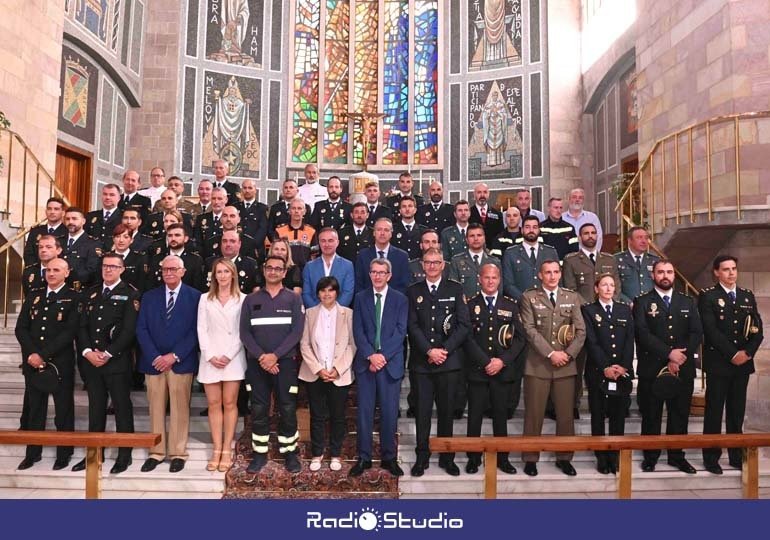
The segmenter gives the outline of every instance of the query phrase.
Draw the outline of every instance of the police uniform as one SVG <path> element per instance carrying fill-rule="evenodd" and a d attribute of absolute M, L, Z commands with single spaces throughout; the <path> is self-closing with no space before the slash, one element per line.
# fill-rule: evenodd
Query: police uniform
<path fill-rule="evenodd" d="M 102 242 L 102 244 L 106 244 L 108 239 L 111 241 L 113 229 L 122 222 L 122 210 L 115 208 L 110 211 L 109 219 L 105 220 L 105 210 L 103 209 L 93 211 L 86 214 L 86 222 L 84 228 L 85 232 L 93 238 Z"/>
<path fill-rule="evenodd" d="M 203 246 L 199 246 L 199 253 L 204 260 L 212 256 L 221 257 L 222 255 L 221 249 L 222 233 L 205 240 Z M 258 256 L 258 245 L 255 239 L 249 235 L 239 231 L 238 234 L 241 241 L 241 247 L 239 252 L 242 256 L 256 259 Z"/>
<path fill-rule="evenodd" d="M 201 251 L 207 240 L 215 236 L 221 235 L 223 230 L 221 220 L 221 213 L 219 216 L 215 216 L 213 212 L 209 211 L 198 216 L 195 223 L 193 235 L 189 237 L 192 238 L 194 236 L 196 248 Z"/>
<path fill-rule="evenodd" d="M 440 235 L 440 242 L 444 257 L 445 260 L 451 261 L 452 257 L 467 250 L 468 248 L 465 236 L 465 232 L 460 230 L 458 225 L 444 228 Z M 467 230 L 467 226 L 463 229 Z"/>
<path fill-rule="evenodd" d="M 15 334 L 22 351 L 22 372 L 25 378 L 25 392 L 29 407 L 28 419 L 22 429 L 42 432 L 45 428 L 48 408 L 49 394 L 39 391 L 30 381 L 35 375 L 35 369 L 27 363 L 27 358 L 34 353 L 40 354 L 44 362 L 55 364 L 61 378 L 56 390 L 53 394 L 55 413 L 54 421 L 57 431 L 73 431 L 75 424 L 74 395 L 74 380 L 75 350 L 73 344 L 78 329 L 79 317 L 79 293 L 65 285 L 57 292 L 48 291 L 47 287 L 34 291 L 25 298 L 16 325 Z M 40 445 L 29 445 L 26 449 L 26 459 L 38 460 L 43 452 Z M 57 460 L 68 460 L 73 452 L 73 448 L 60 446 L 56 452 Z"/>
<path fill-rule="evenodd" d="M 132 236 L 132 240 L 129 247 L 132 251 L 138 252 L 147 253 L 153 243 L 153 238 L 151 237 L 137 232 Z M 111 236 L 105 240 L 103 250 L 105 253 L 114 250 L 113 238 Z"/>
<path fill-rule="evenodd" d="M 494 256 L 501 260 L 505 251 L 510 247 L 522 243 L 523 239 L 519 231 L 511 232 L 505 229 L 491 242 L 490 255 Z"/>
<path fill-rule="evenodd" d="M 204 266 L 203 259 L 196 253 L 190 250 L 186 246 L 179 256 L 183 261 L 185 268 L 185 272 L 182 279 L 183 283 L 199 291 L 203 292 L 207 291 L 204 275 Z M 151 275 L 148 276 L 147 289 L 162 286 L 163 284 L 161 269 L 161 264 L 164 258 L 172 253 L 165 243 L 155 246 L 154 255 L 150 259 L 150 269 Z"/>
<path fill-rule="evenodd" d="M 252 448 L 255 453 L 267 455 L 270 430 L 269 414 L 272 392 L 276 395 L 276 407 L 280 414 L 277 430 L 279 452 L 283 457 L 288 453 L 296 453 L 299 437 L 296 414 L 296 401 L 298 389 L 298 345 L 303 332 L 304 318 L 301 297 L 284 288 L 274 298 L 264 289 L 248 295 L 244 301 L 241 312 L 240 336 L 247 353 L 246 379 L 251 387 L 252 435 Z M 264 353 L 274 353 L 278 358 L 279 373 L 274 376 L 260 367 L 258 359 Z"/>
<path fill-rule="evenodd" d="M 214 188 L 219 187 L 225 189 L 228 199 L 227 205 L 232 206 L 240 199 L 241 186 L 238 184 L 225 179 L 223 182 L 219 182 L 213 179 L 212 183 Z"/>
<path fill-rule="evenodd" d="M 499 293 L 493 298 L 491 310 L 486 296 L 482 292 L 469 300 L 468 305 L 471 329 L 471 336 L 464 343 L 466 377 L 468 381 L 468 418 L 467 437 L 480 437 L 483 413 L 490 401 L 492 406 L 493 434 L 497 437 L 507 437 L 507 412 L 512 391 L 513 381 L 522 378 L 526 349 L 526 340 L 518 308 L 515 301 Z M 484 370 L 493 357 L 503 361 L 503 368 L 494 376 L 488 375 Z M 468 453 L 469 459 L 480 462 L 480 453 Z M 498 454 L 499 463 L 508 459 L 508 452 L 502 452 Z"/>
<path fill-rule="evenodd" d="M 540 234 L 545 244 L 552 246 L 556 249 L 560 261 L 564 259 L 568 253 L 578 252 L 579 247 L 579 240 L 575 231 L 574 227 L 563 219 L 556 221 L 548 217 L 540 223 Z"/>
<path fill-rule="evenodd" d="M 417 464 L 426 465 L 430 457 L 429 442 L 433 404 L 435 399 L 437 411 L 437 435 L 451 437 L 453 433 L 453 413 L 457 382 L 463 365 L 462 345 L 469 333 L 469 318 L 461 284 L 447 279 L 441 279 L 435 293 L 431 293 L 426 280 L 409 287 L 407 291 L 409 302 L 408 334 L 411 351 L 409 370 L 416 372 L 417 392 L 418 401 L 416 414 Z M 446 361 L 439 365 L 429 363 L 427 359 L 428 351 L 434 348 L 447 349 L 448 355 Z M 453 462 L 454 453 L 443 453 L 439 459 L 441 467 Z"/>
<path fill-rule="evenodd" d="M 152 282 L 149 275 L 149 263 L 147 254 L 143 252 L 138 252 L 130 248 L 125 254 L 118 253 L 123 259 L 125 268 L 121 276 L 121 281 L 130 285 L 139 292 L 140 296 L 147 289 L 147 284 Z"/>
<path fill-rule="evenodd" d="M 637 391 L 642 420 L 641 434 L 659 435 L 661 431 L 663 401 L 652 393 L 653 382 L 662 368 L 666 367 L 671 349 L 685 347 L 687 359 L 679 368 L 680 391 L 676 397 L 666 400 L 667 420 L 666 434 L 687 434 L 689 415 L 694 382 L 697 353 L 703 334 L 696 303 L 692 298 L 670 289 L 670 307 L 666 308 L 664 301 L 658 291 L 654 289 L 634 299 L 633 314 L 636 332 L 638 385 Z M 661 450 L 644 450 L 644 461 L 655 463 L 660 456 Z M 669 463 L 684 459 L 684 452 L 679 449 L 668 449 Z"/>
<path fill-rule="evenodd" d="M 59 239 L 62 249 L 65 245 L 69 230 L 61 222 L 57 227 L 51 228 L 46 224 L 36 226 L 30 229 L 24 248 L 23 260 L 26 265 L 33 264 L 39 262 L 38 255 L 38 243 L 41 236 L 46 235 L 52 235 Z"/>
<path fill-rule="evenodd" d="M 426 280 L 421 258 L 416 258 L 409 261 L 409 281 L 408 286 Z M 445 266 L 442 275 L 442 279 L 449 277 L 449 263 L 445 260 Z"/>
<path fill-rule="evenodd" d="M 723 411 L 726 411 L 725 425 L 727 433 L 742 433 L 746 399 L 746 391 L 750 374 L 755 371 L 754 357 L 763 339 L 763 325 L 754 295 L 751 290 L 738 287 L 734 289 L 734 301 L 721 284 L 702 290 L 697 301 L 704 332 L 703 365 L 707 375 L 706 402 L 704 420 L 704 434 L 721 433 Z M 717 464 L 721 454 L 721 448 L 703 449 L 704 464 Z M 730 466 L 740 467 L 742 463 L 742 449 L 728 449 Z M 733 364 L 730 360 L 742 349 L 751 358 L 740 366 Z"/>
<path fill-rule="evenodd" d="M 98 281 L 99 275 L 100 258 L 102 255 L 102 245 L 99 241 L 92 238 L 83 232 L 77 240 L 71 245 L 69 245 L 69 237 L 65 238 L 61 257 L 68 262 L 70 271 L 70 278 L 74 289 L 79 291 L 84 289 Z"/>
<path fill-rule="evenodd" d="M 491 256 L 484 250 L 479 257 L 479 263 L 475 262 L 470 252 L 466 250 L 452 258 L 449 265 L 449 278 L 460 283 L 463 287 L 463 292 L 467 300 L 479 293 L 481 289 L 478 278 L 481 267 L 485 264 L 494 264 L 498 269 L 502 268 L 497 258 Z"/>
<path fill-rule="evenodd" d="M 77 343 L 79 359 L 79 369 L 86 383 L 89 401 L 89 432 L 104 432 L 106 428 L 107 400 L 109 394 L 115 413 L 116 433 L 134 433 L 133 409 L 130 397 L 132 365 L 132 350 L 135 343 L 136 325 L 140 303 L 140 293 L 131 285 L 121 279 L 110 291 L 105 294 L 106 287 L 99 285 L 88 290 L 83 297 L 83 306 Z M 111 358 L 103 365 L 97 368 L 83 356 L 89 349 L 108 353 Z M 117 461 L 125 463 L 131 460 L 131 448 L 120 448 Z"/>
<path fill-rule="evenodd" d="M 233 259 L 229 259 L 236 266 L 239 288 L 241 292 L 247 295 L 254 291 L 255 287 L 261 287 L 265 284 L 259 264 L 254 258 L 239 255 Z M 212 256 L 205 260 L 206 276 L 206 288 L 209 289 L 214 278 L 212 274 L 212 269 L 214 262 L 221 258 L 221 256 Z"/>
<path fill-rule="evenodd" d="M 434 229 L 440 235 L 445 228 L 454 225 L 456 221 L 454 215 L 454 206 L 450 204 L 444 203 L 435 204 L 428 201 L 425 205 L 419 206 L 415 218 L 420 224 L 424 225 L 428 228 Z"/>
<path fill-rule="evenodd" d="M 339 199 L 335 202 L 328 200 L 323 200 L 316 202 L 312 215 L 309 220 L 310 224 L 318 231 L 326 227 L 331 227 L 338 231 L 343 228 L 351 224 L 351 215 L 352 205 Z"/>
<path fill-rule="evenodd" d="M 145 234 L 154 240 L 156 240 L 165 236 L 165 230 L 163 220 L 166 212 L 158 212 L 150 214 L 145 222 L 143 222 L 143 233 Z M 191 214 L 179 211 L 182 216 L 185 233 L 190 239 L 194 239 L 194 231 Z"/>
<path fill-rule="evenodd" d="M 263 251 L 264 242 L 268 232 L 268 226 L 267 215 L 268 209 L 266 205 L 255 200 L 250 202 L 246 201 L 239 201 L 233 206 L 238 210 L 240 218 L 240 226 L 245 234 L 247 234 L 254 239 L 261 255 Z"/>
<path fill-rule="evenodd" d="M 37 290 L 41 288 L 45 288 L 47 285 L 44 274 L 44 270 L 40 262 L 29 265 L 24 268 L 22 276 L 22 282 L 23 292 L 25 297 L 32 291 Z"/>
<path fill-rule="evenodd" d="M 367 202 L 366 201 L 366 205 L 369 212 L 366 222 L 367 227 L 372 228 L 377 220 L 383 217 L 390 219 L 392 221 L 394 220 L 393 213 L 390 207 L 384 205 L 380 203 L 372 205 Z"/>
<path fill-rule="evenodd" d="M 580 310 L 581 298 L 575 291 L 559 287 L 555 295 L 555 305 L 551 304 L 550 295 L 541 287 L 534 287 L 524 292 L 519 304 L 523 324 L 529 344 L 525 366 L 524 386 L 525 410 L 524 435 L 541 435 L 543 420 L 547 399 L 551 396 L 555 407 L 557 435 L 574 435 L 574 423 L 573 414 L 575 379 L 577 372 L 575 359 L 583 346 L 585 338 L 585 324 Z M 555 367 L 548 356 L 554 351 L 564 351 L 572 358 L 565 366 Z M 539 452 L 522 453 L 523 462 L 536 462 L 539 458 Z M 571 461 L 573 452 L 556 453 L 556 460 Z"/>
<path fill-rule="evenodd" d="M 415 222 L 410 225 L 410 230 L 407 230 L 405 225 L 400 221 L 393 222 L 393 232 L 391 244 L 407 252 L 410 259 L 416 258 L 421 256 L 422 252 L 420 248 L 420 241 L 422 232 L 427 228 Z"/>
<path fill-rule="evenodd" d="M 195 206 L 195 204 L 188 200 L 183 197 L 179 197 L 177 200 L 176 209 L 182 213 L 186 213 L 190 214 Z M 155 204 L 152 209 L 152 213 L 159 213 L 163 211 L 162 201 L 158 200 Z"/>
<path fill-rule="evenodd" d="M 481 215 L 477 207 L 474 203 L 470 209 L 470 214 L 469 223 L 478 223 L 483 226 L 485 233 L 485 237 L 491 239 L 496 238 L 499 233 L 505 228 L 503 216 L 502 212 L 494 208 L 488 204 L 486 206 L 486 219 L 482 220 Z"/>
<path fill-rule="evenodd" d="M 618 273 L 621 285 L 621 294 L 620 298 L 623 302 L 632 303 L 636 297 L 649 291 L 655 286 L 652 277 L 652 273 L 654 265 L 659 259 L 656 255 L 646 252 L 639 256 L 639 264 L 629 250 L 625 250 L 614 255 L 617 263 Z"/>
<path fill-rule="evenodd" d="M 400 220 L 400 202 L 404 195 L 400 191 L 394 195 L 389 196 L 386 198 L 385 205 L 391 209 L 392 215 L 392 220 Z M 415 199 L 416 204 L 416 208 L 423 206 L 425 201 L 422 196 L 411 193 L 408 195 Z"/>
<path fill-rule="evenodd" d="M 360 251 L 373 245 L 373 230 L 366 226 L 361 231 L 358 235 L 353 225 L 342 228 L 339 232 L 339 244 L 337 250 L 337 254 L 347 259 L 355 264 L 357 258 Z"/>
<path fill-rule="evenodd" d="M 143 222 L 144 222 L 151 212 L 151 199 L 137 192 L 130 195 L 122 195 L 118 204 L 118 208 L 121 210 L 129 209 L 133 209 L 138 211 Z"/>

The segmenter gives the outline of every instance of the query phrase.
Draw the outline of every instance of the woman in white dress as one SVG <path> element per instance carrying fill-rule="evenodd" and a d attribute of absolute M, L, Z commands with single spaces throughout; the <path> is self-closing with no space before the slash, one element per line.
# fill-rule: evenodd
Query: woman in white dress
<path fill-rule="evenodd" d="M 238 288 L 237 269 L 229 259 L 217 259 L 212 268 L 212 280 L 209 293 L 201 296 L 198 308 L 197 333 L 201 352 L 198 379 L 204 386 L 208 404 L 208 416 L 213 444 L 213 456 L 206 466 L 207 470 L 225 472 L 232 464 L 232 447 L 238 418 L 237 399 L 240 385 L 245 376 L 246 362 L 244 349 L 239 337 L 239 326 L 241 307 L 245 297 Z"/>

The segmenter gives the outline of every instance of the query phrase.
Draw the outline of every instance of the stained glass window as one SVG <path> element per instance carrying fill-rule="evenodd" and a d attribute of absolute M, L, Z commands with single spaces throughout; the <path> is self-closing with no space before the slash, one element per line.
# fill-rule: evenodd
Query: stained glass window
<path fill-rule="evenodd" d="M 381 120 L 372 119 L 369 127 L 367 163 L 385 165 L 436 164 L 438 159 L 438 0 L 411 0 L 389 0 L 296 0 L 294 15 L 294 70 L 291 162 L 302 163 L 318 162 L 355 165 L 363 164 L 362 119 L 347 116 L 349 112 L 381 115 Z"/>

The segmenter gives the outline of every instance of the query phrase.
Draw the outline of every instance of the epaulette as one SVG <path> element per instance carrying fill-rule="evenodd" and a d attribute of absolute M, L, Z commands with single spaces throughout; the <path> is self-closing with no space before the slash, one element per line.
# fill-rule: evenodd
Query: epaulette
<path fill-rule="evenodd" d="M 506 299 L 512 302 L 516 302 L 516 300 L 515 300 L 509 296 L 504 294 L 502 294 L 501 297 Z M 478 294 L 481 295 L 481 293 Z"/>
<path fill-rule="evenodd" d="M 35 266 L 39 264 L 40 263 L 33 263 L 28 265 L 27 264 L 24 268 L 24 271 Z"/>
<path fill-rule="evenodd" d="M 445 279 L 449 282 L 452 282 L 457 284 L 461 286 L 463 285 L 459 281 L 449 278 L 443 278 Z"/>
<path fill-rule="evenodd" d="M 565 254 L 564 261 L 565 261 L 568 259 L 577 257 L 578 255 L 579 257 L 580 252 L 574 252 L 566 255 Z"/>
<path fill-rule="evenodd" d="M 576 293 L 574 292 L 577 292 L 572 289 L 566 288 L 567 287 L 562 287 L 560 286 L 559 288 L 564 291 Z"/>
<path fill-rule="evenodd" d="M 138 289 L 133 285 L 129 283 L 125 282 L 124 281 L 129 288 L 137 292 L 138 292 Z"/>
<path fill-rule="evenodd" d="M 465 251 L 454 255 L 453 255 L 451 259 L 454 260 L 455 258 L 462 257 L 467 253 Z"/>
<path fill-rule="evenodd" d="M 541 287 L 535 286 L 534 286 L 525 290 L 524 292 L 536 291 Z"/>
<path fill-rule="evenodd" d="M 479 292 L 472 296 L 473 297 L 468 298 L 468 301 L 471 301 L 483 295 L 481 294 L 483 293 Z"/>
<path fill-rule="evenodd" d="M 701 289 L 701 293 L 703 293 L 711 291 L 715 289 L 716 287 L 717 286 L 713 285 L 712 286 Z"/>

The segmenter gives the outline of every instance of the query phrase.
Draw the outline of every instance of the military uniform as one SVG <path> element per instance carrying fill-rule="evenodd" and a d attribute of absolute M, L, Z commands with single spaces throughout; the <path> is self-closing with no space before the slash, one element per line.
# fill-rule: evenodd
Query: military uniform
<path fill-rule="evenodd" d="M 45 429 L 48 408 L 49 394 L 41 392 L 31 384 L 30 379 L 35 376 L 35 369 L 28 364 L 27 359 L 33 353 L 39 354 L 45 362 L 54 363 L 62 379 L 53 395 L 55 410 L 54 421 L 57 431 L 73 431 L 75 424 L 74 395 L 74 378 L 75 350 L 73 344 L 78 329 L 79 313 L 79 293 L 65 285 L 58 292 L 48 291 L 46 287 L 33 292 L 25 298 L 16 325 L 15 334 L 22 351 L 22 372 L 25 378 L 25 393 L 29 408 L 28 417 L 22 428 L 26 430 L 41 431 Z M 42 455 L 42 448 L 38 445 L 29 445 L 26 449 L 26 459 L 37 460 Z M 73 454 L 73 448 L 59 446 L 57 450 L 57 460 L 67 460 Z"/>
<path fill-rule="evenodd" d="M 122 222 L 122 211 L 115 207 L 110 213 L 109 219 L 104 220 L 104 209 L 89 212 L 86 216 L 86 221 L 84 228 L 86 234 L 106 245 L 108 240 L 111 242 L 112 234 L 114 227 Z"/>
<path fill-rule="evenodd" d="M 403 197 L 402 193 L 399 192 L 394 195 L 389 196 L 386 198 L 385 205 L 391 209 L 392 215 L 392 220 L 400 220 L 400 202 Z M 422 196 L 411 193 L 410 196 L 415 199 L 416 204 L 416 208 L 423 206 L 425 202 Z"/>
<path fill-rule="evenodd" d="M 131 286 L 139 292 L 140 296 L 146 289 L 147 283 L 151 282 L 149 274 L 150 271 L 148 255 L 144 252 L 140 252 L 130 249 L 124 254 L 117 253 L 123 257 L 125 269 L 121 275 L 121 280 Z"/>
<path fill-rule="evenodd" d="M 194 238 L 195 244 L 198 250 L 202 250 L 207 240 L 215 236 L 221 235 L 223 230 L 221 220 L 221 214 L 217 217 L 211 212 L 207 212 L 198 216 L 195 223 L 193 235 L 189 237 Z"/>
<path fill-rule="evenodd" d="M 531 259 L 530 246 L 522 243 L 509 248 L 504 252 L 502 261 L 504 294 L 519 301 L 526 289 L 539 286 L 540 282 L 538 275 L 541 265 L 547 260 L 558 261 L 558 255 L 555 249 L 548 245 L 539 242 L 534 264 Z"/>
<path fill-rule="evenodd" d="M 254 239 L 259 250 L 260 255 L 263 254 L 265 239 L 268 233 L 268 224 L 267 215 L 268 209 L 266 205 L 255 200 L 251 202 L 244 201 L 240 201 L 234 205 L 238 210 L 240 218 L 240 226 L 245 234 L 247 234 Z"/>
<path fill-rule="evenodd" d="M 142 226 L 142 232 L 154 240 L 156 240 L 165 236 L 165 230 L 163 220 L 166 212 L 157 212 L 149 215 Z M 194 231 L 191 214 L 180 212 L 182 216 L 185 232 L 189 238 L 193 239 Z"/>
<path fill-rule="evenodd" d="M 186 246 L 179 256 L 184 261 L 185 271 L 182 279 L 183 283 L 199 291 L 204 292 L 208 290 L 206 286 L 204 275 L 203 260 L 198 254 L 190 250 Z M 164 244 L 155 246 L 154 253 L 150 258 L 150 275 L 147 276 L 146 288 L 149 289 L 163 285 L 161 269 L 161 264 L 164 258 L 170 254 L 169 248 Z"/>
<path fill-rule="evenodd" d="M 69 279 L 72 283 L 74 289 L 78 291 L 83 290 L 98 281 L 99 275 L 100 258 L 102 255 L 102 245 L 99 241 L 94 239 L 84 233 L 71 245 L 69 245 L 69 237 L 65 238 L 61 257 L 68 262 L 70 270 L 70 275 Z"/>
<path fill-rule="evenodd" d="M 556 435 L 574 435 L 574 425 L 573 414 L 575 379 L 577 372 L 575 359 L 583 346 L 585 338 L 585 325 L 580 309 L 582 300 L 576 292 L 559 287 L 555 295 L 555 305 L 551 304 L 550 295 L 541 287 L 534 287 L 524 292 L 519 304 L 523 324 L 529 343 L 525 367 L 524 386 L 525 410 L 524 435 L 541 436 L 544 412 L 549 394 L 553 401 L 556 414 Z M 564 351 L 572 358 L 565 366 L 555 367 L 548 356 L 554 351 Z M 523 462 L 536 462 L 539 458 L 539 452 L 522 453 Z M 573 452 L 556 453 L 557 460 L 568 461 L 572 459 Z M 570 341 L 566 327 L 572 326 L 574 336 Z"/>
<path fill-rule="evenodd" d="M 540 234 L 544 243 L 555 248 L 561 261 L 570 253 L 577 252 L 579 248 L 579 241 L 574 227 L 563 219 L 556 221 L 548 217 L 540 223 Z"/>
<path fill-rule="evenodd" d="M 239 255 L 233 259 L 229 259 L 236 265 L 239 288 L 243 293 L 247 295 L 253 292 L 255 288 L 264 286 L 264 279 L 259 264 L 254 258 Z M 205 260 L 206 276 L 206 288 L 209 289 L 213 278 L 212 273 L 212 268 L 215 261 L 221 258 L 221 256 L 212 256 Z"/>
<path fill-rule="evenodd" d="M 177 199 L 176 209 L 182 213 L 186 213 L 190 214 L 195 206 L 195 204 L 188 200 L 183 197 Z M 159 213 L 163 212 L 162 202 L 158 200 L 153 207 L 151 213 Z"/>
<path fill-rule="evenodd" d="M 448 274 L 449 278 L 460 283 L 463 287 L 463 291 L 466 299 L 469 299 L 479 293 L 481 289 L 478 278 L 481 267 L 485 264 L 493 264 L 500 269 L 501 267 L 499 260 L 491 256 L 484 250 L 480 256 L 478 264 L 474 261 L 470 251 L 466 251 L 455 255 L 450 262 Z"/>
<path fill-rule="evenodd" d="M 726 433 L 742 433 L 746 399 L 746 391 L 750 374 L 755 371 L 753 358 L 763 340 L 763 325 L 754 295 L 751 290 L 738 287 L 734 288 L 734 301 L 721 284 L 702 290 L 697 301 L 704 332 L 703 367 L 707 374 L 706 402 L 704 420 L 704 434 L 721 433 L 723 412 L 726 407 Z M 721 454 L 721 448 L 703 449 L 704 464 L 717 464 Z M 742 449 L 728 449 L 729 461 L 732 466 L 740 466 L 742 462 Z M 741 349 L 752 358 L 740 366 L 731 363 L 732 359 Z"/>
<path fill-rule="evenodd" d="M 46 224 L 33 227 L 29 232 L 24 248 L 23 260 L 26 265 L 33 264 L 39 262 L 38 255 L 38 243 L 41 236 L 50 234 L 58 238 L 63 249 L 65 245 L 69 230 L 61 222 L 57 227 L 51 228 Z M 48 229 L 52 229 L 51 233 Z"/>
<path fill-rule="evenodd" d="M 441 203 L 435 206 L 433 202 L 428 202 L 420 207 L 419 205 L 415 219 L 419 223 L 433 229 L 440 235 L 444 229 L 455 224 L 454 210 L 454 206 L 446 203 Z"/>
<path fill-rule="evenodd" d="M 491 242 L 490 255 L 494 256 L 501 260 L 505 251 L 510 247 L 522 243 L 523 239 L 518 231 L 511 232 L 505 229 Z"/>
<path fill-rule="evenodd" d="M 136 325 L 140 303 L 140 293 L 131 285 L 121 279 L 108 293 L 104 293 L 102 285 L 93 287 L 84 294 L 77 344 L 80 371 L 86 383 L 89 401 L 89 432 L 104 432 L 106 428 L 107 400 L 109 394 L 115 412 L 116 433 L 134 433 L 133 407 L 130 399 L 132 364 L 132 352 L 135 342 Z M 111 355 L 108 361 L 100 367 L 95 366 L 83 356 L 89 350 L 105 352 Z M 120 448 L 117 461 L 128 462 L 131 457 L 131 448 Z"/>
<path fill-rule="evenodd" d="M 640 255 L 640 262 L 637 263 L 634 256 L 627 249 L 614 255 L 617 263 L 618 273 L 621 285 L 621 294 L 620 298 L 623 302 L 632 303 L 636 297 L 649 291 L 655 286 L 652 277 L 652 273 L 654 265 L 660 258 L 655 255 L 647 252 Z"/>
<path fill-rule="evenodd" d="M 638 386 L 637 391 L 642 420 L 641 434 L 660 435 L 661 429 L 663 402 L 652 393 L 652 385 L 660 370 L 667 366 L 669 353 L 675 348 L 686 348 L 687 361 L 679 367 L 680 390 L 679 395 L 666 401 L 668 416 L 666 434 L 687 434 L 689 415 L 694 382 L 697 353 L 703 334 L 696 303 L 692 298 L 673 290 L 669 291 L 671 305 L 667 309 L 661 295 L 654 289 L 634 300 L 633 313 L 636 333 Z M 677 449 L 668 449 L 668 461 L 684 460 L 684 451 Z M 660 456 L 661 450 L 644 450 L 644 460 L 655 463 Z"/>
<path fill-rule="evenodd" d="M 411 230 L 407 231 L 405 225 L 399 221 L 393 223 L 393 235 L 391 241 L 393 245 L 407 252 L 410 259 L 420 257 L 422 254 L 420 247 L 420 240 L 422 232 L 427 228 L 415 222 L 411 223 Z"/>
<path fill-rule="evenodd" d="M 372 205 L 367 202 L 366 204 L 369 211 L 366 223 L 366 227 L 373 228 L 376 221 L 383 217 L 390 219 L 392 221 L 394 220 L 393 213 L 390 207 L 388 207 L 382 204 Z M 374 207 L 374 211 L 372 211 L 372 207 Z"/>
<path fill-rule="evenodd" d="M 214 256 L 221 257 L 221 247 L 222 233 L 206 240 L 202 246 L 199 246 L 199 253 L 204 260 Z M 238 232 L 241 242 L 241 247 L 239 253 L 243 256 L 255 259 L 259 256 L 258 245 L 253 237 L 242 232 Z"/>
<path fill-rule="evenodd" d="M 356 234 L 354 226 L 345 226 L 339 232 L 339 244 L 337 250 L 337 254 L 349 260 L 355 264 L 359 252 L 363 249 L 373 245 L 373 231 L 368 227 L 364 226 L 360 234 Z"/>
<path fill-rule="evenodd" d="M 230 206 L 236 205 L 234 204 L 240 200 L 241 185 L 237 184 L 226 179 L 222 183 L 219 182 L 213 179 L 212 183 L 214 188 L 219 187 L 225 189 L 228 199 L 227 205 Z"/>
<path fill-rule="evenodd" d="M 151 199 L 137 192 L 136 192 L 129 196 L 125 194 L 121 196 L 118 206 L 119 210 L 133 209 L 138 211 L 143 222 L 144 222 L 151 212 Z M 126 200 L 128 196 L 131 200 Z"/>
<path fill-rule="evenodd" d="M 47 282 L 46 282 L 43 269 L 40 262 L 29 265 L 24 268 L 22 276 L 22 284 L 24 296 L 27 296 L 30 292 L 47 286 Z"/>
<path fill-rule="evenodd" d="M 443 253 L 444 259 L 451 261 L 452 257 L 467 250 L 468 248 L 465 236 L 465 232 L 460 230 L 457 225 L 443 229 L 440 235 L 440 242 Z M 467 231 L 467 226 L 465 228 Z"/>
<path fill-rule="evenodd" d="M 318 231 L 326 227 L 331 227 L 338 231 L 343 228 L 351 224 L 351 215 L 352 205 L 339 199 L 335 203 L 327 199 L 316 202 L 312 215 L 309 219 L 309 223 Z"/>

